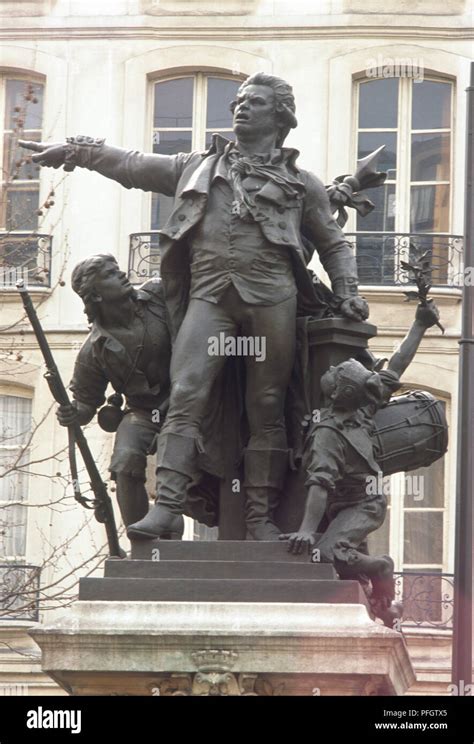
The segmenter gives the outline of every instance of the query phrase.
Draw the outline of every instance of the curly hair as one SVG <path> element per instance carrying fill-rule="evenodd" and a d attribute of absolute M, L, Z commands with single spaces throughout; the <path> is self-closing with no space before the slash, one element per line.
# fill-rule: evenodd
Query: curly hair
<path fill-rule="evenodd" d="M 287 82 L 280 78 L 263 72 L 258 72 L 247 78 L 238 89 L 238 94 L 242 92 L 248 85 L 257 85 L 266 86 L 272 88 L 276 101 L 276 111 L 278 115 L 279 125 L 279 135 L 277 141 L 277 146 L 281 147 L 286 137 L 291 129 L 297 127 L 297 120 L 295 115 L 296 107 L 292 88 Z M 237 101 L 232 101 L 230 108 L 233 114 L 237 104 Z"/>
<path fill-rule="evenodd" d="M 119 271 L 119 267 L 116 259 L 113 254 L 106 253 L 104 254 L 95 254 L 83 260 L 74 267 L 71 277 L 71 283 L 72 289 L 82 298 L 84 305 L 84 311 L 90 324 L 92 324 L 97 315 L 97 302 L 94 302 L 92 298 L 95 286 L 95 282 L 98 272 L 103 268 L 106 263 L 111 262 L 115 263 Z"/>

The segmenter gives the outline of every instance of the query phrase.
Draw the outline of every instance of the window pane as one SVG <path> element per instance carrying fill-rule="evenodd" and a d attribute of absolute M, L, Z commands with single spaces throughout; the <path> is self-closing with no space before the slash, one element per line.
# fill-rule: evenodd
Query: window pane
<path fill-rule="evenodd" d="M 451 124 L 451 84 L 431 81 L 424 81 L 420 83 L 412 84 L 412 129 L 429 129 L 450 128 Z"/>
<path fill-rule="evenodd" d="M 359 279 L 362 284 L 392 284 L 394 280 L 395 270 L 395 265 L 394 260 L 396 249 L 396 237 L 358 234 L 356 240 L 356 257 Z"/>
<path fill-rule="evenodd" d="M 397 137 L 396 133 L 389 132 L 373 133 L 368 133 L 360 132 L 359 136 L 358 159 L 364 158 L 382 145 L 385 145 L 385 149 L 379 154 L 376 167 L 378 171 L 385 171 L 388 173 L 387 178 L 392 181 L 396 178 L 397 158 Z M 371 194 L 376 190 L 371 190 Z"/>
<path fill-rule="evenodd" d="M 450 180 L 450 133 L 441 133 L 439 134 L 418 134 L 412 135 L 411 170 L 411 181 L 445 181 Z"/>
<path fill-rule="evenodd" d="M 441 458 L 428 467 L 415 470 L 405 474 L 405 494 L 404 501 L 406 507 L 429 508 L 429 507 L 440 508 L 444 508 L 444 458 Z"/>
<path fill-rule="evenodd" d="M 23 80 L 6 80 L 5 129 L 14 129 L 19 128 L 26 129 L 42 129 L 43 97 L 44 86 L 39 83 L 33 83 Z"/>
<path fill-rule="evenodd" d="M 194 82 L 193 78 L 182 78 L 180 79 L 163 82 L 155 84 L 154 111 L 154 128 L 159 128 L 192 127 L 193 101 L 193 88 Z"/>
<path fill-rule="evenodd" d="M 6 191 L 6 229 L 11 230 L 32 231 L 36 229 L 38 222 L 38 217 L 37 212 L 39 205 L 39 194 L 38 189 L 16 189 L 9 187 Z"/>
<path fill-rule="evenodd" d="M 40 166 L 31 162 L 31 156 L 32 154 L 18 146 L 17 141 L 17 136 L 12 134 L 5 134 L 4 139 L 4 145 L 3 178 L 5 181 L 18 180 L 39 180 L 39 174 Z M 34 141 L 41 141 L 41 134 L 36 132 L 28 135 L 28 139 Z"/>
<path fill-rule="evenodd" d="M 357 230 L 368 231 L 394 231 L 395 227 L 395 213 L 396 209 L 395 196 L 395 184 L 387 184 L 377 188 L 371 189 L 368 196 L 374 204 L 374 208 L 369 214 L 363 217 L 357 213 Z"/>
<path fill-rule="evenodd" d="M 209 148 L 212 143 L 212 137 L 214 133 L 217 133 L 229 140 L 235 141 L 235 136 L 234 132 L 230 131 L 226 131 L 224 132 L 206 132 L 206 139 L 205 143 L 206 149 Z"/>
<path fill-rule="evenodd" d="M 0 445 L 0 502 L 9 501 L 21 501 L 27 499 L 28 477 L 28 473 L 20 467 L 28 462 L 28 458 L 22 449 L 3 449 Z M 0 512 L 2 507 L 0 503 Z"/>
<path fill-rule="evenodd" d="M 14 287 L 19 278 L 36 285 L 49 285 L 50 259 L 50 252 L 51 242 L 47 237 L 10 233 L 0 235 L 0 287 Z"/>
<path fill-rule="evenodd" d="M 183 152 L 191 152 L 192 136 L 192 131 L 180 131 L 178 132 L 153 132 L 153 152 L 155 153 L 168 155 Z"/>
<path fill-rule="evenodd" d="M 405 512 L 404 519 L 404 564 L 442 564 L 443 560 L 443 514 L 439 512 Z"/>
<path fill-rule="evenodd" d="M 449 206 L 450 190 L 449 185 L 442 185 L 436 186 L 432 186 L 413 186 L 411 189 L 411 211 L 410 230 L 414 232 L 432 231 L 435 232 L 449 232 Z"/>
<path fill-rule="evenodd" d="M 229 108 L 231 101 L 235 98 L 237 91 L 241 84 L 239 81 L 215 78 L 208 78 L 207 113 L 206 124 L 206 128 L 217 129 L 232 127 L 232 114 Z"/>
<path fill-rule="evenodd" d="M 361 83 L 359 87 L 359 128 L 397 128 L 398 104 L 398 90 L 399 82 L 397 78 L 389 78 L 387 79 L 375 80 Z"/>
<path fill-rule="evenodd" d="M 31 399 L 8 395 L 2 395 L 0 398 L 0 446 L 15 446 L 26 443 L 31 430 Z"/>
<path fill-rule="evenodd" d="M 0 396 L 0 554 L 5 556 L 24 555 L 25 551 L 26 531 L 26 509 L 21 505 L 15 505 L 9 506 L 2 502 L 26 500 L 28 495 L 28 471 L 23 469 L 28 460 L 28 454 L 20 445 L 28 443 L 31 427 L 31 400 L 14 396 Z"/>
<path fill-rule="evenodd" d="M 23 505 L 7 506 L 0 504 L 0 556 L 24 556 L 26 549 L 26 528 L 27 510 Z"/>
<path fill-rule="evenodd" d="M 173 197 L 156 194 L 152 194 L 151 215 L 151 230 L 157 230 L 164 226 L 172 210 L 174 201 Z"/>

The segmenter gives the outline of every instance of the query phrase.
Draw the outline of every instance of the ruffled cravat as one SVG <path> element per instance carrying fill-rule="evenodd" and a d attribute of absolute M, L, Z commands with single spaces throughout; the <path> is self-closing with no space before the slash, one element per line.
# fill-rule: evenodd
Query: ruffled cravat
<path fill-rule="evenodd" d="M 250 221 L 255 218 L 258 208 L 255 201 L 243 186 L 243 181 L 246 177 L 253 176 L 273 183 L 280 188 L 288 200 L 304 198 L 305 190 L 304 185 L 297 177 L 289 172 L 283 159 L 281 151 L 275 151 L 269 154 L 262 155 L 242 156 L 237 149 L 231 149 L 227 154 L 227 159 L 230 165 L 228 173 L 234 195 L 233 213 L 238 214 L 243 221 Z"/>

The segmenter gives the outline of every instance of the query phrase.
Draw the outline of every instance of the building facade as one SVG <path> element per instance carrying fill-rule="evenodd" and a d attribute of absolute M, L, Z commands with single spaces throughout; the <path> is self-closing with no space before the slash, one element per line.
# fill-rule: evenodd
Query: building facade
<path fill-rule="evenodd" d="M 108 143 L 131 149 L 167 153 L 206 149 L 213 131 L 232 137 L 229 103 L 243 78 L 260 70 L 286 78 L 294 88 L 299 124 L 284 143 L 301 151 L 299 163 L 329 184 L 336 176 L 353 172 L 357 159 L 385 144 L 378 166 L 389 173 L 386 185 L 370 193 L 376 207 L 366 219 L 351 213 L 345 229 L 356 249 L 362 294 L 368 301 L 378 334 L 369 347 L 378 356 L 389 356 L 409 328 L 415 305 L 406 301 L 402 262 L 429 251 L 432 290 L 446 333 L 430 328 L 403 380 L 405 389 L 425 389 L 444 401 L 451 430 L 448 454 L 425 471 L 392 477 L 387 485 L 391 507 L 385 525 L 372 539 L 372 546 L 394 556 L 400 593 L 408 612 L 403 628 L 419 678 L 414 693 L 447 693 L 450 676 L 458 370 L 461 288 L 465 275 L 462 257 L 466 123 L 465 95 L 473 49 L 471 0 L 386 0 L 382 5 L 374 0 L 142 0 L 0 0 L 0 121 L 2 125 L 2 205 L 0 213 L 0 467 L 0 561 L 5 593 L 0 635 L 8 650 L 0 659 L 0 688 L 59 695 L 60 691 L 40 670 L 37 650 L 24 631 L 32 621 L 60 611 L 75 597 L 77 577 L 98 570 L 104 555 L 103 530 L 74 502 L 67 483 L 66 432 L 57 425 L 37 343 L 23 316 L 15 281 L 26 278 L 63 378 L 69 381 L 75 356 L 88 331 L 81 304 L 70 288 L 70 273 L 76 262 L 95 252 L 112 252 L 136 285 L 159 271 L 159 229 L 169 211 L 171 199 L 121 187 L 92 172 L 39 169 L 17 148 L 17 138 L 59 142 L 76 133 L 106 138 Z M 112 439 L 92 423 L 86 433 L 102 470 L 106 472 Z M 188 523 L 186 538 L 209 537 L 203 529 Z M 313 267 L 325 279 L 316 259 Z"/>

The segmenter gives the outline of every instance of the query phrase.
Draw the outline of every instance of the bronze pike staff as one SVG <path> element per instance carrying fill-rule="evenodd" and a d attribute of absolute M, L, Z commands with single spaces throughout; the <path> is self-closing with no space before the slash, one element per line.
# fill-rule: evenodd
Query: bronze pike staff
<path fill-rule="evenodd" d="M 96 520 L 105 525 L 110 556 L 120 558 L 125 557 L 125 552 L 120 548 L 111 499 L 107 492 L 107 487 L 102 479 L 84 434 L 79 423 L 73 423 L 68 429 L 69 444 L 68 448 L 72 482 L 74 490 L 74 497 L 83 507 L 94 510 Z M 22 279 L 15 284 L 20 293 L 25 310 L 32 326 L 46 365 L 47 370 L 44 376 L 48 383 L 51 392 L 58 405 L 70 405 L 69 397 L 58 370 L 42 327 L 28 291 Z M 75 452 L 76 444 L 79 449 L 85 466 L 89 475 L 91 488 L 95 497 L 91 499 L 82 496 L 79 488 L 78 473 Z"/>

